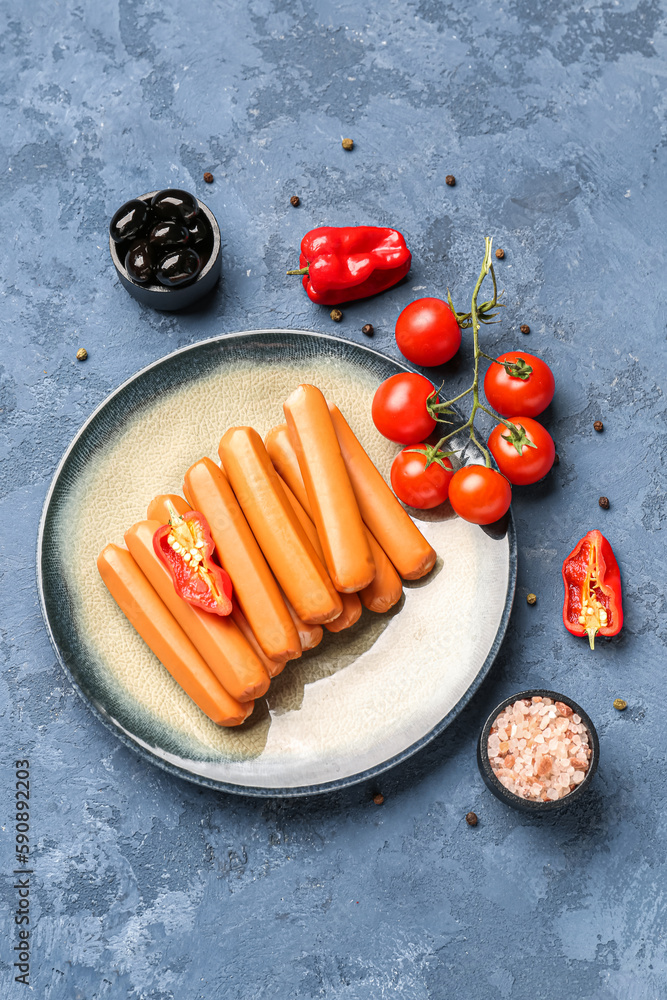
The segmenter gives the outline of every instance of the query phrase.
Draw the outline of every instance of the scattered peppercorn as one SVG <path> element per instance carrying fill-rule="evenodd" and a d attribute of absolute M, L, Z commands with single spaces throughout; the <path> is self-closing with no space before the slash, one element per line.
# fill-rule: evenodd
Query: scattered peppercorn
<path fill-rule="evenodd" d="M 372 324 L 368 323 L 362 327 L 362 333 L 367 336 L 373 336 L 374 332 L 374 328 Z"/>
<path fill-rule="evenodd" d="M 300 204 L 300 199 L 297 195 L 293 195 L 290 199 L 290 202 L 293 207 L 298 207 Z"/>
<path fill-rule="evenodd" d="M 343 318 L 343 314 L 341 310 L 337 308 L 333 308 L 330 313 L 330 318 L 335 322 L 340 322 Z"/>
<path fill-rule="evenodd" d="M 601 496 L 598 501 L 601 508 L 607 510 L 610 508 L 610 502 L 607 497 Z"/>
<path fill-rule="evenodd" d="M 530 332 L 530 326 L 527 324 L 521 324 L 520 328 L 520 332 L 523 334 L 529 334 Z"/>
<path fill-rule="evenodd" d="M 474 827 L 478 825 L 478 816 L 473 812 L 471 811 L 466 814 L 466 821 L 469 826 Z"/>
<path fill-rule="evenodd" d="M 85 361 L 88 357 L 88 353 L 86 349 L 82 347 L 77 351 L 76 356 L 77 360 L 81 361 Z"/>
<path fill-rule="evenodd" d="M 373 800 L 374 804 L 379 806 L 383 804 L 384 800 L 384 796 L 380 793 L 378 792 L 373 796 Z"/>
<path fill-rule="evenodd" d="M 536 604 L 537 602 L 537 596 L 533 593 L 529 593 L 526 599 L 528 604 L 532 606 Z"/>
<path fill-rule="evenodd" d="M 495 255 L 497 259 L 503 259 L 505 255 L 505 251 L 501 248 L 497 248 L 495 252 Z"/>
<path fill-rule="evenodd" d="M 342 141 L 342 146 L 344 150 L 351 151 L 354 147 L 354 141 L 350 138 L 344 138 Z"/>
<path fill-rule="evenodd" d="M 555 466 L 559 465 L 560 459 L 559 460 L 559 455 L 556 453 L 554 457 L 554 466 Z"/>
<path fill-rule="evenodd" d="M 602 432 L 604 428 L 603 422 L 599 420 L 596 420 L 593 425 L 595 431 L 598 432 Z"/>
<path fill-rule="evenodd" d="M 613 703 L 614 708 L 619 711 L 624 711 L 627 707 L 627 703 L 624 699 L 620 698 L 616 698 Z"/>
<path fill-rule="evenodd" d="M 204 181 L 209 184 L 213 183 L 214 179 L 213 174 L 210 172 L 205 172 L 203 176 Z"/>
<path fill-rule="evenodd" d="M 448 174 L 450 175 L 446 175 L 445 182 L 448 186 L 455 186 L 456 182 L 454 175 Z"/>

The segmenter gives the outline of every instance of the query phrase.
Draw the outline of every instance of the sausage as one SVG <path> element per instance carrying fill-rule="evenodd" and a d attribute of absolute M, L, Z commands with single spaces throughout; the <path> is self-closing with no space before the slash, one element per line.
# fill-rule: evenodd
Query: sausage
<path fill-rule="evenodd" d="M 191 507 L 202 512 L 207 519 L 217 550 L 219 561 L 231 578 L 237 600 L 261 647 L 269 659 L 284 660 L 301 656 L 301 646 L 298 634 L 275 580 L 240 508 L 226 477 L 220 468 L 209 458 L 203 458 L 190 467 L 185 475 L 183 490 Z"/>
<path fill-rule="evenodd" d="M 267 657 L 262 648 L 259 644 L 247 620 L 243 614 L 237 602 L 233 600 L 231 616 L 237 627 L 259 658 L 270 678 L 273 678 L 282 672 L 287 662 L 287 657 L 277 660 L 273 660 Z"/>
<path fill-rule="evenodd" d="M 330 404 L 330 411 L 342 453 L 362 516 L 366 524 L 395 567 L 401 577 L 409 580 L 421 578 L 432 569 L 436 560 L 436 553 L 399 502 L 361 445 L 337 407 Z"/>
<path fill-rule="evenodd" d="M 337 619 L 325 625 L 329 632 L 338 632 L 354 625 L 361 615 L 362 609 L 361 601 L 356 593 L 340 594 L 344 609 Z M 281 479 L 281 484 L 289 502 L 319 557 L 323 560 L 323 555 L 320 542 L 314 524 L 304 509 L 285 482 Z"/>
<path fill-rule="evenodd" d="M 98 569 L 106 586 L 119 607 L 142 638 L 175 680 L 202 711 L 216 724 L 226 726 L 240 725 L 253 710 L 254 702 L 240 703 L 225 690 L 139 568 L 128 550 L 110 543 L 102 550 L 97 560 Z"/>
<path fill-rule="evenodd" d="M 259 434 L 252 427 L 233 427 L 228 430 L 220 441 L 219 452 L 226 475 L 259 545 L 278 582 L 299 618 L 310 624 L 320 624 L 334 620 L 342 611 L 342 602 L 324 566 L 309 541 L 287 499 Z"/>
<path fill-rule="evenodd" d="M 306 651 L 316 647 L 322 641 L 323 635 L 323 627 L 318 624 L 310 624 L 303 621 L 298 615 L 283 592 L 283 597 L 299 635 L 302 651 Z"/>
<path fill-rule="evenodd" d="M 376 576 L 369 586 L 358 592 L 361 602 L 368 610 L 378 613 L 386 612 L 398 602 L 402 596 L 403 592 L 402 582 L 400 577 L 387 555 L 368 528 L 366 528 L 368 539 L 376 566 Z"/>
<path fill-rule="evenodd" d="M 342 592 L 357 592 L 370 584 L 375 575 L 375 566 L 353 489 L 343 460 L 335 431 L 325 398 L 317 387 L 305 384 L 298 387 L 283 405 L 291 441 L 297 456 L 308 498 L 312 517 L 324 552 L 326 564 L 336 589 Z"/>
<path fill-rule="evenodd" d="M 169 501 L 179 514 L 184 514 L 192 509 L 188 503 L 180 495 L 174 494 L 162 494 L 154 498 L 151 502 L 148 507 L 146 516 L 148 520 L 157 520 L 162 525 L 168 524 L 170 517 L 168 506 Z"/>
<path fill-rule="evenodd" d="M 173 616 L 226 690 L 240 702 L 252 700 L 265 694 L 271 681 L 261 661 L 246 640 L 230 616 L 221 616 L 196 608 L 180 597 L 175 588 L 169 571 L 156 554 L 153 545 L 153 536 L 163 522 L 156 520 L 144 520 L 133 525 L 124 535 L 126 545 L 139 567 Z"/>
<path fill-rule="evenodd" d="M 265 445 L 272 462 L 283 482 L 288 485 L 294 496 L 312 521 L 312 514 L 298 460 L 290 438 L 289 430 L 286 424 L 281 424 L 269 431 L 265 439 Z"/>
<path fill-rule="evenodd" d="M 295 452 L 293 450 L 286 425 L 280 425 L 270 431 L 267 437 L 267 449 L 280 471 L 288 498 L 297 505 L 296 512 L 299 517 L 299 509 L 307 519 L 310 511 L 306 493 Z M 358 593 L 362 603 L 369 611 L 384 612 L 396 604 L 402 595 L 402 587 L 400 578 L 388 557 L 367 527 L 366 532 L 376 566 L 376 576 L 369 586 Z M 361 612 L 361 607 L 357 614 L 350 624 L 357 620 Z M 301 497 L 306 501 L 304 506 L 296 497 Z"/>

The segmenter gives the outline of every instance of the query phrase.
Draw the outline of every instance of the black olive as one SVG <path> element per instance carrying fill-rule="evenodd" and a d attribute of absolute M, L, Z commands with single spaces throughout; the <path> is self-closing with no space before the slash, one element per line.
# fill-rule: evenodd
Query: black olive
<path fill-rule="evenodd" d="M 196 217 L 199 211 L 198 201 L 188 192 L 176 189 L 166 189 L 156 193 L 151 200 L 151 205 L 157 218 L 188 223 Z"/>
<path fill-rule="evenodd" d="M 156 271 L 156 276 L 159 282 L 167 287 L 178 287 L 195 279 L 201 268 L 200 256 L 193 250 L 189 248 L 176 248 L 164 256 L 161 260 Z"/>
<path fill-rule="evenodd" d="M 150 231 L 148 238 L 150 246 L 157 252 L 172 246 L 184 246 L 190 243 L 190 230 L 180 223 L 172 221 L 161 221 L 154 226 Z"/>
<path fill-rule="evenodd" d="M 127 239 L 131 239 L 139 235 L 149 219 L 149 208 L 148 204 L 138 199 L 134 199 L 124 204 L 114 215 L 109 226 L 111 238 L 117 243 Z"/>
<path fill-rule="evenodd" d="M 130 246 L 125 258 L 125 267 L 130 277 L 136 282 L 144 284 L 150 281 L 154 274 L 154 264 L 149 244 L 144 240 L 140 240 Z"/>
<path fill-rule="evenodd" d="M 205 215 L 201 214 L 188 225 L 190 236 L 189 245 L 196 246 L 211 238 L 212 234 L 210 225 Z"/>

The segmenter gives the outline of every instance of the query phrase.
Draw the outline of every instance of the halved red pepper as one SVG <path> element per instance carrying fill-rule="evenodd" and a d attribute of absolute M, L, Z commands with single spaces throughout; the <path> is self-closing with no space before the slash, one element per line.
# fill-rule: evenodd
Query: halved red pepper
<path fill-rule="evenodd" d="M 336 305 L 376 294 L 394 285 L 409 272 L 411 264 L 411 254 L 401 233 L 391 228 L 361 226 L 357 227 L 319 227 L 308 232 L 301 241 L 300 268 L 286 273 L 303 275 L 303 286 L 312 302 L 325 305 Z"/>
<path fill-rule="evenodd" d="M 228 616 L 232 610 L 232 582 L 227 572 L 213 561 L 214 544 L 207 520 L 200 511 L 188 511 L 182 515 L 178 513 L 172 504 L 168 503 L 170 522 L 160 527 L 153 535 L 153 547 L 158 557 L 170 572 L 176 592 L 186 601 L 193 606 L 221 616 Z"/>
<path fill-rule="evenodd" d="M 564 561 L 562 570 L 565 592 L 563 611 L 563 621 L 568 631 L 577 636 L 588 635 L 590 646 L 593 650 L 595 635 L 614 636 L 620 632 L 623 622 L 621 579 L 619 567 L 609 542 L 598 530 L 591 530 L 582 538 Z"/>

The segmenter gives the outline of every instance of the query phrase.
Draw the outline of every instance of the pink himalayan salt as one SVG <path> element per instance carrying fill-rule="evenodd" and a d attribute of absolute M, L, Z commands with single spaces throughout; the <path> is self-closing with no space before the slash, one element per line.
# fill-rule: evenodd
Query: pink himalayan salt
<path fill-rule="evenodd" d="M 546 801 L 554 801 L 565 796 L 584 780 L 588 770 L 591 753 L 588 733 L 579 716 L 563 702 L 554 702 L 549 698 L 533 697 L 531 701 L 520 700 L 505 708 L 494 721 L 488 743 L 488 753 L 492 769 L 503 785 L 511 792 L 521 798 Z"/>

